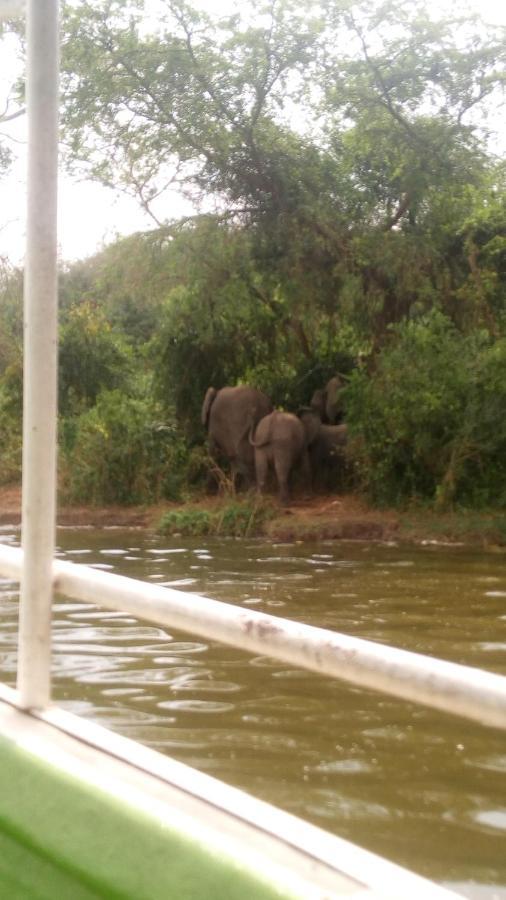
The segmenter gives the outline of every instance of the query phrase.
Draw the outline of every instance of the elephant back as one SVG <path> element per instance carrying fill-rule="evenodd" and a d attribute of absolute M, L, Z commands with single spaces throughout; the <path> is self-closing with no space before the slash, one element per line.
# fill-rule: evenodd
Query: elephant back
<path fill-rule="evenodd" d="M 269 414 L 272 410 L 272 404 L 268 396 L 255 388 L 245 385 L 234 387 L 225 387 L 218 391 L 210 407 L 208 431 L 210 435 L 225 454 L 230 458 L 236 458 L 252 465 L 252 449 L 249 443 L 248 436 L 250 432 L 264 416 Z"/>

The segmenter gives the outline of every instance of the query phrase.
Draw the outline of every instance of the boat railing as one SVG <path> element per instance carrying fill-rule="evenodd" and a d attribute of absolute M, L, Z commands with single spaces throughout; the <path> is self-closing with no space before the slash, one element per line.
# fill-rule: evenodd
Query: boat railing
<path fill-rule="evenodd" d="M 309 670 L 465 717 L 493 727 L 506 729 L 506 677 L 367 640 L 247 609 L 192 593 L 156 585 L 82 565 L 55 559 L 52 566 L 52 586 L 54 591 L 77 600 L 124 612 L 136 617 L 237 647 L 252 653 L 260 653 Z M 0 573 L 16 580 L 22 576 L 23 550 L 10 546 L 0 545 Z M 51 658 L 44 648 L 39 648 L 44 658 Z M 20 636 L 20 642 L 29 638 L 26 634 Z M 33 653 L 33 639 L 28 650 Z"/>

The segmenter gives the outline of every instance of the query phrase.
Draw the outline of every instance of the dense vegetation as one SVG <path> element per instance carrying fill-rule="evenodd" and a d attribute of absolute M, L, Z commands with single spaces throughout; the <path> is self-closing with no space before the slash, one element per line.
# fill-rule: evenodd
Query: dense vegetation
<path fill-rule="evenodd" d="M 288 1 L 243 4 L 241 12 L 215 20 L 182 1 L 166 2 L 152 20 L 135 0 L 79 1 L 64 7 L 62 125 L 67 166 L 135 194 L 154 220 L 154 229 L 117 242 L 90 259 L 61 268 L 60 451 L 62 496 L 71 501 L 131 503 L 181 497 L 204 486 L 209 463 L 199 415 L 206 386 L 248 382 L 266 390 L 276 405 L 295 410 L 336 371 L 346 376 L 345 406 L 354 486 L 382 504 L 419 500 L 437 505 L 503 506 L 506 501 L 506 168 L 492 151 L 483 116 L 492 115 L 504 83 L 505 35 L 471 19 L 432 20 L 419 2 Z M 0 483 L 19 478 L 21 429 L 21 273 L 4 261 L 0 274 Z M 161 215 L 163 191 L 176 186 L 205 210 L 185 220 L 168 221 Z"/>

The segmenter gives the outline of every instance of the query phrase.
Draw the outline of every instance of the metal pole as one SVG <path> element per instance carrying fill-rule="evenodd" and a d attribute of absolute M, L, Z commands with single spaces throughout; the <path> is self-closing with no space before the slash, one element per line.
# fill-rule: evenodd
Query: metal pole
<path fill-rule="evenodd" d="M 24 298 L 24 386 L 22 540 L 25 556 L 21 588 L 18 685 L 20 703 L 24 708 L 42 707 L 50 701 L 50 680 L 52 571 L 55 537 L 57 390 L 57 228 L 58 98 L 58 67 L 59 51 L 58 0 L 27 0 L 28 199 L 27 204 L 27 239 Z"/>

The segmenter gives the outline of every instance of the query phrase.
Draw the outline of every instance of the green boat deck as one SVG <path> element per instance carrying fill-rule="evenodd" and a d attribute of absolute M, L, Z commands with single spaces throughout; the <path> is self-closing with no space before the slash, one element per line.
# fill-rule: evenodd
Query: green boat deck
<path fill-rule="evenodd" d="M 189 796 L 165 782 L 76 739 L 0 701 L 0 897 L 12 898 L 131 898 L 135 900 L 166 898 L 201 898 L 207 900 L 272 900 L 282 897 L 307 896 L 353 896 L 363 888 L 356 881 L 323 869 L 318 877 L 318 863 L 309 860 L 307 874 L 321 879 L 320 892 L 304 891 L 304 872 L 297 873 L 291 847 L 275 847 L 276 841 L 269 836 L 256 836 L 248 825 L 194 797 Z M 242 841 L 248 849 L 246 862 L 236 850 Z M 287 885 L 278 891 L 271 881 Z M 263 853 L 274 851 L 274 862 Z"/>
<path fill-rule="evenodd" d="M 272 900 L 283 897 L 325 900 L 342 897 L 393 900 L 448 900 L 455 895 L 391 863 L 171 759 L 54 707 L 34 716 L 16 708 L 15 692 L 0 688 L 0 897 L 82 900 L 102 898 L 213 900 Z"/>

